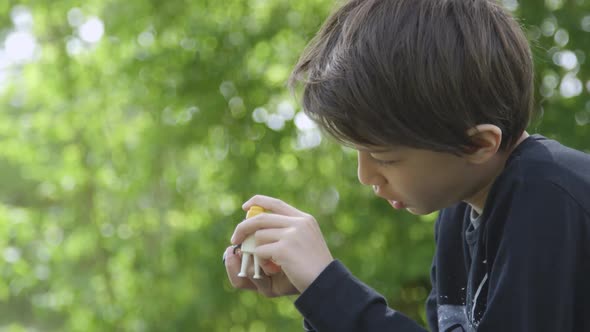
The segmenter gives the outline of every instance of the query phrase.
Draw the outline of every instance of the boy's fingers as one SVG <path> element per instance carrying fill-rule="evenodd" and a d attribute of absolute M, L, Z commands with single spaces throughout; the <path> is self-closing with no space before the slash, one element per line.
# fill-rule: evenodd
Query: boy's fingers
<path fill-rule="evenodd" d="M 281 200 L 271 197 L 263 195 L 255 195 L 243 204 L 242 208 L 247 211 L 250 207 L 255 205 L 260 206 L 266 210 L 270 210 L 274 213 L 283 215 L 288 216 L 300 216 L 304 215 L 304 213 Z"/>
<path fill-rule="evenodd" d="M 260 264 L 261 267 L 265 274 L 271 276 L 276 274 L 282 271 L 281 267 L 275 263 L 271 260 L 263 260 Z"/>
<path fill-rule="evenodd" d="M 226 249 L 224 254 L 226 271 L 231 284 L 234 288 L 243 289 L 250 289 L 255 290 L 258 288 L 247 278 L 242 278 L 237 276 L 240 271 L 241 267 L 241 259 L 238 255 L 233 253 L 235 247 L 231 246 Z"/>
<path fill-rule="evenodd" d="M 272 282 L 271 278 L 267 274 L 263 272 L 264 270 L 264 263 L 261 264 L 261 278 L 257 279 L 253 278 L 255 271 L 254 266 L 251 260 L 250 263 L 246 270 L 247 278 L 239 277 L 237 278 L 242 279 L 248 284 L 251 285 L 261 294 L 267 297 L 273 297 L 277 295 L 272 292 Z"/>
<path fill-rule="evenodd" d="M 272 282 L 270 277 L 264 274 L 261 274 L 261 278 L 259 279 L 255 279 L 252 277 L 254 272 L 252 268 L 252 271 L 249 271 L 249 276 L 248 278 L 250 282 L 254 284 L 257 288 L 259 293 L 260 293 L 267 297 L 273 297 L 277 295 L 273 293 L 272 288 Z"/>
<path fill-rule="evenodd" d="M 255 237 L 257 246 L 265 245 L 271 243 L 278 242 L 283 236 L 285 232 L 285 228 L 280 229 L 265 229 L 259 230 L 255 233 Z M 267 275 L 273 275 L 281 271 L 282 271 L 281 267 L 271 259 L 265 259 L 259 256 L 261 259 L 260 265 Z"/>
<path fill-rule="evenodd" d="M 225 260 L 226 270 L 231 283 L 234 288 L 243 289 L 257 290 L 262 294 L 268 297 L 276 296 L 272 292 L 271 286 L 272 284 L 267 272 L 272 272 L 278 269 L 275 273 L 281 270 L 271 262 L 261 262 L 261 268 L 266 273 L 262 275 L 262 279 L 253 279 L 254 271 L 253 261 L 250 263 L 245 273 L 250 277 L 245 278 L 237 276 L 241 268 L 241 259 L 239 255 L 233 254 L 234 248 L 232 245 L 225 250 Z"/>
<path fill-rule="evenodd" d="M 237 244 L 242 242 L 248 235 L 252 234 L 261 229 L 274 228 L 283 228 L 289 226 L 293 222 L 293 218 L 277 214 L 266 214 L 264 213 L 245 220 L 238 224 L 231 239 L 231 244 Z"/>
<path fill-rule="evenodd" d="M 266 229 L 261 229 L 257 231 L 256 230 L 255 236 L 256 244 L 257 246 L 270 243 L 279 241 L 283 236 L 285 232 L 286 228 L 270 228 Z"/>
<path fill-rule="evenodd" d="M 262 260 L 275 261 L 277 261 L 276 257 L 273 256 L 280 250 L 278 247 L 279 244 L 276 241 L 272 243 L 257 246 L 255 250 L 255 254 Z"/>

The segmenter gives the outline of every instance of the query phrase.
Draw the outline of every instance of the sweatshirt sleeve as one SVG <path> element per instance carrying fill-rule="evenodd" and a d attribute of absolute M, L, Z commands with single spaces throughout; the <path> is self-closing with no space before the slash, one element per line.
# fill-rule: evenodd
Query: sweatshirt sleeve
<path fill-rule="evenodd" d="M 580 286 L 585 284 L 582 268 L 584 262 L 582 244 L 585 237 L 582 225 L 588 221 L 588 216 L 575 199 L 555 184 L 547 183 L 522 183 L 514 187 L 509 198 L 509 204 L 499 204 L 502 210 L 504 223 L 500 229 L 490 231 L 487 250 L 495 254 L 493 266 L 489 269 L 489 287 L 487 299 L 487 307 L 477 327 L 477 331 L 532 332 L 577 331 L 576 318 L 586 314 L 579 312 L 579 300 Z"/>
<path fill-rule="evenodd" d="M 426 330 L 416 323 L 402 314 L 389 308 L 384 298 L 375 291 L 361 282 L 352 275 L 340 261 L 334 260 L 300 296 L 295 302 L 295 306 L 301 313 L 305 319 L 304 326 L 306 331 L 327 332 L 351 332 L 356 331 L 371 332 L 376 331 L 425 332 Z"/>

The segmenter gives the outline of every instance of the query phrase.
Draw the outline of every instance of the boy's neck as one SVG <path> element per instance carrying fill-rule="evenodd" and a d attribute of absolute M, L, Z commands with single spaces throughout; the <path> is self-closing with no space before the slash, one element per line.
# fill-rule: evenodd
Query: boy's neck
<path fill-rule="evenodd" d="M 490 174 L 484 181 L 483 187 L 470 197 L 464 200 L 467 203 L 480 215 L 482 214 L 488 194 L 497 177 L 501 174 L 504 169 L 506 162 L 516 147 L 530 136 L 525 130 L 516 143 L 511 148 L 501 152 L 498 152 L 497 157 L 493 162 Z"/>

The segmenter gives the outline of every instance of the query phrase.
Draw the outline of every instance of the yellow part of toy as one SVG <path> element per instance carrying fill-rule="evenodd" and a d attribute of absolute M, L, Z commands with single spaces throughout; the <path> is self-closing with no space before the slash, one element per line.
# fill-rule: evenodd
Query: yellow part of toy
<path fill-rule="evenodd" d="M 261 207 L 259 206 L 252 206 L 248 211 L 246 217 L 246 219 L 253 217 L 266 211 Z"/>

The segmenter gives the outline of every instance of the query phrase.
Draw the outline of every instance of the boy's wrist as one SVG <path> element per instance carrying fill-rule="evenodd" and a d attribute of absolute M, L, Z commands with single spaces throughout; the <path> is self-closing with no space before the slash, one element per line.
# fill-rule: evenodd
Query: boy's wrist
<path fill-rule="evenodd" d="M 342 274 L 341 267 L 341 263 L 336 259 L 334 259 L 310 282 L 304 290 L 300 291 L 300 294 L 295 302 L 296 307 L 299 303 L 306 302 L 308 297 L 315 297 L 315 293 L 325 289 L 327 284 L 328 286 L 332 282 L 326 282 L 333 279 L 337 275 Z"/>
<path fill-rule="evenodd" d="M 331 256 L 329 259 L 322 263 L 316 264 L 315 268 L 311 268 L 306 275 L 300 282 L 296 284 L 294 283 L 295 287 L 299 290 L 300 293 L 306 292 L 304 291 L 317 280 L 330 264 L 335 261 Z"/>

